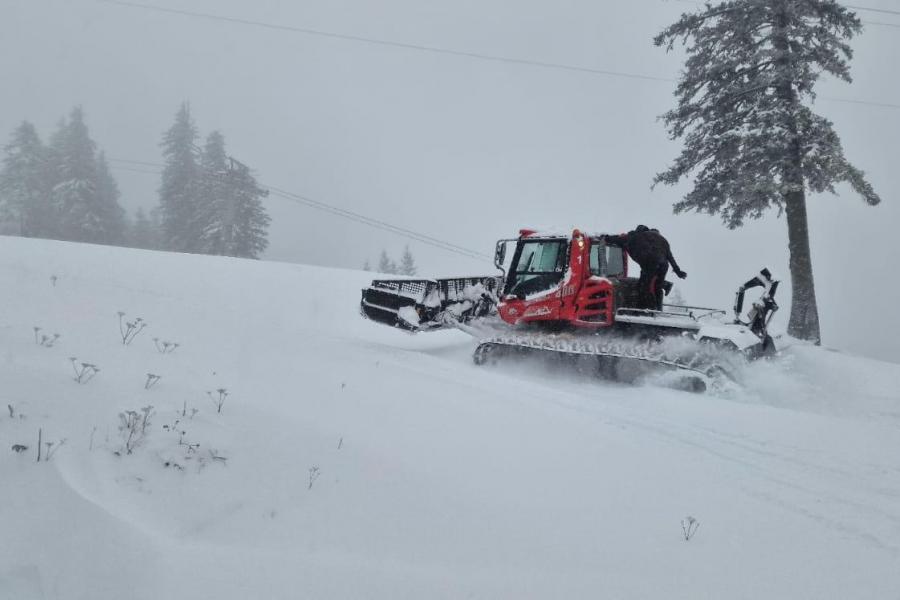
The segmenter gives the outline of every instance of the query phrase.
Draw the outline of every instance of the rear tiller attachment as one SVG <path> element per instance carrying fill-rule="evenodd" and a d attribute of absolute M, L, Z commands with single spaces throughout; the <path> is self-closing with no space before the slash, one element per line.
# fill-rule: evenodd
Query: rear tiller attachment
<path fill-rule="evenodd" d="M 471 320 L 496 314 L 499 291 L 504 280 L 497 276 L 484 276 L 443 279 L 404 279 L 374 280 L 368 287 L 363 289 L 360 310 L 363 316 L 377 322 L 413 332 L 428 331 L 453 327 L 460 323 L 466 323 Z"/>

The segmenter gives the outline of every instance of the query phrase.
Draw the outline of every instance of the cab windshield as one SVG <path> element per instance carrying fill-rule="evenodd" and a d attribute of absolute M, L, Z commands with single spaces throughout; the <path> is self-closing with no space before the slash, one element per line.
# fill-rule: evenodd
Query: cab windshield
<path fill-rule="evenodd" d="M 568 240 L 536 240 L 523 242 L 517 251 L 511 272 L 510 285 L 507 293 L 515 295 L 524 296 L 553 288 L 561 281 L 566 269 Z"/>

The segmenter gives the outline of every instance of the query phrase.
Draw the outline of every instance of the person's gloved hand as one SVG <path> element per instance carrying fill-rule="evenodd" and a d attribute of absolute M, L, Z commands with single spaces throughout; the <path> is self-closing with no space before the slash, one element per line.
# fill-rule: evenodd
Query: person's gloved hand
<path fill-rule="evenodd" d="M 687 273 L 683 271 L 679 270 L 680 271 L 676 271 L 676 275 L 681 279 L 685 279 L 687 277 Z"/>

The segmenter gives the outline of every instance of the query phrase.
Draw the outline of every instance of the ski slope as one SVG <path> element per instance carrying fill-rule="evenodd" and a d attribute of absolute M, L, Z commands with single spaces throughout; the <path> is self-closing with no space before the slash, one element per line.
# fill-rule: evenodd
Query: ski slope
<path fill-rule="evenodd" d="M 723 397 L 597 382 L 528 367 L 480 368 L 470 362 L 474 341 L 458 332 L 409 335 L 364 321 L 358 314 L 359 291 L 371 273 L 0 237 L 0 539 L 0 599 L 493 598 L 900 598 L 900 366 L 799 345 L 787 349 L 779 363 L 754 365 L 744 375 L 746 390 Z M 154 406 L 144 441 L 127 454 L 119 427 L 119 412 Z M 149 324 L 128 346 L 122 344 L 118 311 Z M 84 384 L 75 383 L 69 357 L 98 365 L 100 372 Z M 681 520 L 690 514 L 701 525 L 689 542 L 682 537 Z M 52 348 L 36 344 L 34 326 L 44 335 L 61 334 Z M 38 429 L 53 455 L 36 463 Z M 159 353 L 152 338 L 180 344 L 172 353 Z M 227 389 L 221 413 L 206 392 Z M 162 378 L 145 390 L 148 372 Z"/>

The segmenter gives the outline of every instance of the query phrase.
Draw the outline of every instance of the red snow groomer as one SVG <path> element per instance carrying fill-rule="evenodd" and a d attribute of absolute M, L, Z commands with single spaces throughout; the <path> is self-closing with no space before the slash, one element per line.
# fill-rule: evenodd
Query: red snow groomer
<path fill-rule="evenodd" d="M 681 372 L 678 386 L 700 391 L 706 389 L 711 379 L 732 378 L 735 357 L 753 359 L 774 354 L 775 348 L 767 327 L 778 306 L 773 299 L 778 285 L 766 268 L 739 288 L 735 299 L 733 319 L 727 319 L 723 310 L 664 303 L 662 311 L 642 308 L 637 278 L 629 277 L 627 255 L 621 248 L 604 243 L 604 236 L 584 233 L 576 228 L 569 236 L 522 229 L 518 238 L 497 241 L 494 263 L 502 273 L 490 276 L 441 279 L 403 279 L 375 280 L 362 291 L 361 312 L 368 319 L 411 332 L 458 328 L 480 339 L 473 358 L 478 365 L 503 357 L 530 354 L 597 358 L 599 373 L 618 380 L 635 380 L 657 370 Z M 746 288 L 763 287 L 763 293 L 743 320 L 741 316 Z M 507 264 L 507 247 L 514 245 L 512 256 Z"/>

